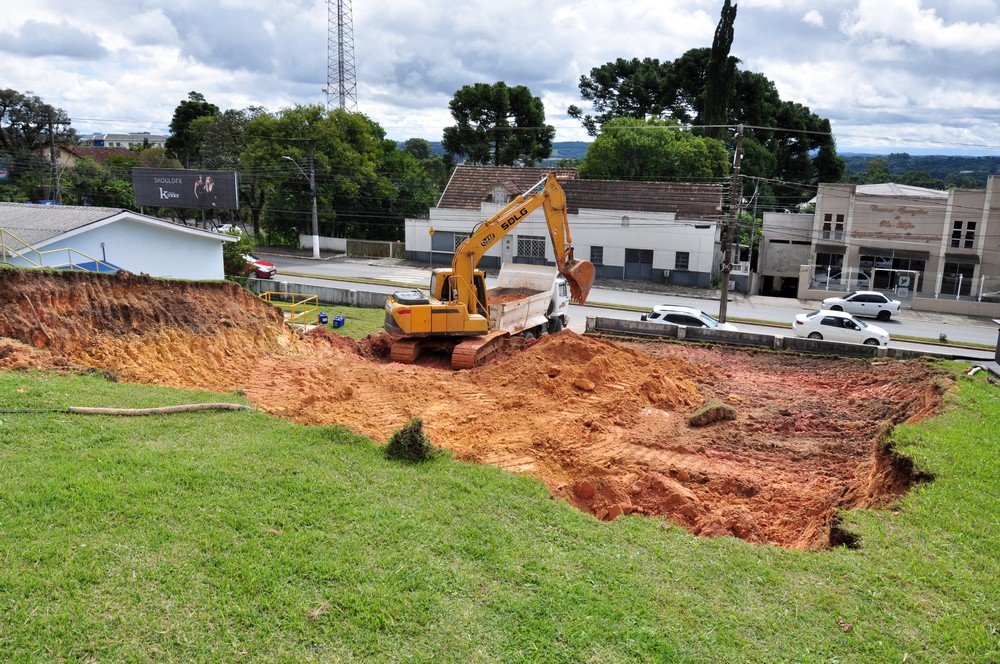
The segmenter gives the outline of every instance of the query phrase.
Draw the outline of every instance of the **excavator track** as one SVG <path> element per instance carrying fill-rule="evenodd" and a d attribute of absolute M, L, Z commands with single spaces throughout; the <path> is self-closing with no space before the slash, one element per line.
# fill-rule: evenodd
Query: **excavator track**
<path fill-rule="evenodd" d="M 456 345 L 452 352 L 451 359 L 451 365 L 453 369 L 472 369 L 490 356 L 505 347 L 510 337 L 509 331 L 499 331 L 482 336 L 477 336 L 463 341 Z"/>
<path fill-rule="evenodd" d="M 414 363 L 420 354 L 422 345 L 422 339 L 413 338 L 415 339 L 398 339 L 393 342 L 390 353 L 390 357 L 392 361 L 403 363 Z"/>

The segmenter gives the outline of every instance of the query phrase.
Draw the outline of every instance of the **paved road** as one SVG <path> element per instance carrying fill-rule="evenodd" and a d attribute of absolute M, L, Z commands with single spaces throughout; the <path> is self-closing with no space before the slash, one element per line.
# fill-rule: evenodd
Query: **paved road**
<path fill-rule="evenodd" d="M 332 280 L 351 282 L 358 288 L 387 294 L 406 286 L 426 289 L 429 279 L 430 268 L 397 261 L 346 258 L 341 256 L 319 259 L 262 251 L 258 255 L 275 263 L 278 269 L 276 279 L 280 280 L 283 274 L 305 283 L 313 282 L 319 285 Z M 668 303 L 694 306 L 714 315 L 719 311 L 718 296 L 711 291 L 653 292 L 646 290 L 624 290 L 615 282 L 604 281 L 592 288 L 587 306 L 571 305 L 571 329 L 582 333 L 588 316 L 601 316 L 635 320 L 654 305 Z M 906 310 L 898 317 L 886 322 L 876 322 L 894 337 L 903 336 L 924 339 L 938 339 L 942 333 L 955 344 L 968 343 L 995 346 L 998 338 L 997 326 L 989 320 Z M 745 331 L 772 334 L 790 333 L 791 322 L 797 313 L 819 308 L 819 302 L 803 301 L 791 298 L 735 295 L 727 306 L 727 318 Z M 952 347 L 932 346 L 895 339 L 891 342 L 893 347 L 943 350 L 974 358 L 993 359 L 993 350 L 947 350 Z M 489 276 L 486 284 L 492 285 Z"/>

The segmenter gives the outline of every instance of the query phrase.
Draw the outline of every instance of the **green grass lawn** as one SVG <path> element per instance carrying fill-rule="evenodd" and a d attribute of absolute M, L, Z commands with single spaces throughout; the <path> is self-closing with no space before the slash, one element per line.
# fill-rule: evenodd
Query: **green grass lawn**
<path fill-rule="evenodd" d="M 67 414 L 67 406 L 145 407 L 219 401 L 244 402 L 241 397 L 107 382 L 100 373 L 66 376 L 27 372 L 0 372 L 0 412 L 0 420 L 0 661 L 633 662 L 987 662 L 1000 660 L 1000 529 L 998 525 L 1000 393 L 984 374 L 959 378 L 952 409 L 935 419 L 896 430 L 894 444 L 936 479 L 914 491 L 895 510 L 846 513 L 843 523 L 859 537 L 860 548 L 808 553 L 754 546 L 733 538 L 701 539 L 657 519 L 628 516 L 606 524 L 551 498 L 541 482 L 444 457 L 416 465 L 387 460 L 376 444 L 339 427 L 300 426 L 254 411 L 205 411 L 132 418 Z"/>

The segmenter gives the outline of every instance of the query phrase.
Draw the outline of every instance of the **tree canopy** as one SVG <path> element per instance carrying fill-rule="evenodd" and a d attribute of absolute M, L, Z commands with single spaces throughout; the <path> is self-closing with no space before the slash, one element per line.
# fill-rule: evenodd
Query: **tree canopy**
<path fill-rule="evenodd" d="M 165 143 L 166 148 L 187 167 L 200 166 L 199 160 L 197 136 L 192 133 L 191 128 L 192 123 L 199 118 L 218 115 L 220 111 L 217 105 L 209 103 L 201 93 L 192 91 L 188 94 L 188 99 L 181 101 L 175 110 L 169 128 L 171 133 Z"/>
<path fill-rule="evenodd" d="M 311 190 L 308 176 L 314 172 L 321 235 L 384 240 L 401 238 L 403 217 L 425 213 L 439 194 L 430 175 L 411 154 L 398 150 L 394 141 L 385 138 L 383 128 L 365 116 L 340 109 L 327 110 L 317 104 L 285 109 L 277 114 L 260 114 L 249 121 L 246 127 L 246 145 L 240 156 L 242 181 L 250 181 L 259 195 L 249 202 L 261 221 L 262 230 L 280 242 L 297 244 L 297 235 L 311 229 Z"/>
<path fill-rule="evenodd" d="M 537 161 L 550 156 L 555 132 L 554 127 L 545 124 L 544 106 L 539 98 L 533 96 L 526 86 L 508 87 L 503 81 L 492 84 L 478 83 L 464 87 L 457 91 L 449 106 L 456 125 L 444 129 L 442 143 L 449 160 L 463 159 L 472 164 L 512 165 L 533 166 Z"/>
<path fill-rule="evenodd" d="M 48 198 L 54 195 L 55 185 L 52 179 L 53 172 L 49 157 L 43 155 L 44 149 L 52 145 L 75 144 L 78 140 L 77 134 L 70 126 L 70 120 L 66 112 L 47 103 L 39 97 L 31 93 L 22 93 L 12 89 L 1 89 L 0 94 L 0 168 L 8 173 L 5 181 L 0 181 L 0 195 L 4 200 L 25 201 Z"/>
<path fill-rule="evenodd" d="M 704 181 L 726 177 L 729 170 L 729 159 L 725 144 L 719 140 L 696 136 L 673 120 L 617 118 L 606 122 L 602 132 L 590 146 L 579 168 L 581 177 L 592 179 L 628 179 Z"/>
<path fill-rule="evenodd" d="M 706 136 L 731 142 L 735 132 L 726 128 L 744 125 L 745 160 L 741 165 L 741 174 L 765 179 L 761 200 L 765 203 L 789 205 L 812 194 L 803 185 L 810 186 L 820 182 L 839 182 L 846 166 L 838 156 L 828 120 L 819 117 L 801 104 L 781 99 L 774 84 L 762 74 L 740 70 L 738 59 L 729 55 L 735 32 L 736 6 L 726 0 L 711 48 L 692 49 L 670 63 L 651 59 L 617 60 L 592 69 L 590 76 L 582 76 L 579 85 L 581 97 L 590 103 L 596 113 L 587 115 L 577 106 L 569 106 L 568 113 L 579 120 L 591 135 L 599 136 L 614 118 L 671 119 Z M 774 185 L 769 182 L 786 182 L 790 184 Z"/>

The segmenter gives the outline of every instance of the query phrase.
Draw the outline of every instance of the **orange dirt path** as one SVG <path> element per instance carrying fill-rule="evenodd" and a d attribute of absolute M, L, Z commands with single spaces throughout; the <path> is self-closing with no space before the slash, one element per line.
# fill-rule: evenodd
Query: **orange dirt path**
<path fill-rule="evenodd" d="M 0 270 L 0 368 L 85 366 L 105 369 L 128 381 L 224 391 L 239 389 L 262 410 L 305 424 L 341 424 L 381 442 L 414 417 L 421 417 L 430 440 L 460 458 L 538 477 L 558 497 L 605 520 L 629 513 L 662 518 L 703 536 L 733 535 L 749 541 L 812 550 L 845 540 L 836 527 L 837 510 L 886 504 L 910 485 L 908 465 L 878 445 L 891 426 L 937 412 L 950 381 L 926 361 L 866 361 L 670 343 L 605 340 L 564 332 L 524 344 L 473 370 L 451 371 L 442 360 L 409 365 L 387 361 L 390 339 L 382 333 L 358 343 L 323 329 L 300 337 L 285 327 L 277 310 L 232 284 L 174 282 L 138 277 Z M 706 402 L 727 406 L 736 417 L 694 427 L 688 418 Z"/>

